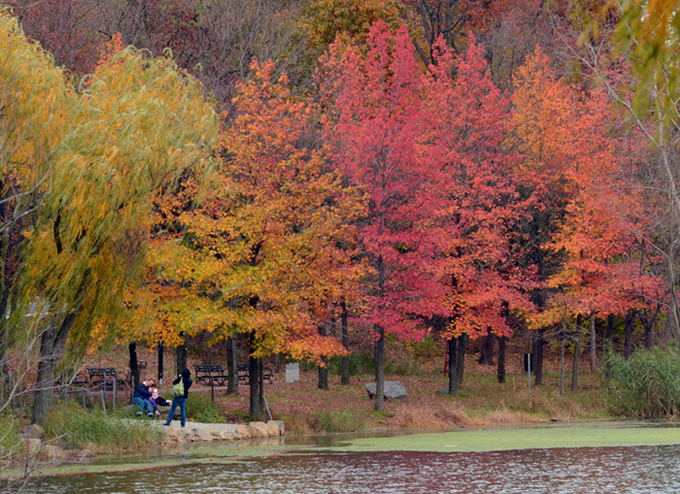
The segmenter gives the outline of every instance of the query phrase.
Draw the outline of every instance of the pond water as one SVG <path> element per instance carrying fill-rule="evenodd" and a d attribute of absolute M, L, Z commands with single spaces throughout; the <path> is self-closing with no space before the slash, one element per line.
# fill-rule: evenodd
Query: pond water
<path fill-rule="evenodd" d="M 267 457 L 219 459 L 214 463 L 189 464 L 144 471 L 81 474 L 63 477 L 48 477 L 33 485 L 32 492 L 57 493 L 104 493 L 137 494 L 169 493 L 334 494 L 346 494 L 524 493 L 617 493 L 680 493 L 680 445 L 660 446 L 563 448 L 502 451 L 441 453 L 413 451 L 368 452 L 352 453 L 315 451 L 287 453 Z"/>

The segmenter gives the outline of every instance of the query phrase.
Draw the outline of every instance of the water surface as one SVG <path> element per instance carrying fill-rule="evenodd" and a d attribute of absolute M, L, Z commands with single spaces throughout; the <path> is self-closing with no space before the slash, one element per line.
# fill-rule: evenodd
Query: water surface
<path fill-rule="evenodd" d="M 427 452 L 294 453 L 270 457 L 232 460 L 219 460 L 215 463 L 193 464 L 146 471 L 83 474 L 74 476 L 46 478 L 32 487 L 39 492 L 93 493 L 122 494 L 179 493 L 328 494 L 336 493 L 367 494 L 493 493 L 613 493 L 680 493 L 680 445 L 656 446 L 536 449 L 502 451 L 441 453 Z"/>

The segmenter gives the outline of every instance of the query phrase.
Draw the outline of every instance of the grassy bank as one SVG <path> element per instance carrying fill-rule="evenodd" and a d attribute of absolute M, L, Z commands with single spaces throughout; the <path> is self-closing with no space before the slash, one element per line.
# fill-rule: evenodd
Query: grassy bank
<path fill-rule="evenodd" d="M 437 390 L 447 387 L 448 380 L 438 372 L 422 372 L 416 375 L 393 375 L 386 378 L 402 382 L 408 390 L 409 400 L 402 402 L 386 402 L 385 412 L 375 412 L 373 401 L 369 399 L 364 386 L 374 378 L 368 375 L 354 376 L 349 387 L 339 384 L 339 376 L 331 376 L 330 391 L 316 389 L 316 371 L 302 371 L 300 383 L 285 384 L 285 375 L 275 375 L 274 384 L 265 386 L 265 393 L 274 418 L 286 421 L 286 433 L 303 434 L 323 432 L 342 432 L 378 428 L 436 428 L 456 426 L 515 424 L 539 421 L 605 418 L 609 416 L 601 398 L 599 375 L 586 374 L 581 377 L 581 384 L 579 393 L 565 392 L 564 396 L 560 396 L 559 373 L 546 373 L 543 386 L 533 386 L 529 395 L 526 375 L 508 375 L 506 384 L 497 384 L 496 377 L 485 369 L 470 369 L 457 396 L 438 394 Z M 241 389 L 241 396 L 235 397 L 219 393 L 219 404 L 231 415 L 230 420 L 242 419 L 243 411 L 248 409 L 248 389 Z"/>
<path fill-rule="evenodd" d="M 79 404 L 71 402 L 67 405 L 61 404 L 54 407 L 48 416 L 47 422 L 45 427 L 46 439 L 55 441 L 65 449 L 87 449 L 94 453 L 105 453 L 140 452 L 156 448 L 163 436 L 160 424 L 150 420 L 134 418 L 136 416 L 122 412 L 115 414 L 108 414 L 100 409 L 85 410 Z"/>

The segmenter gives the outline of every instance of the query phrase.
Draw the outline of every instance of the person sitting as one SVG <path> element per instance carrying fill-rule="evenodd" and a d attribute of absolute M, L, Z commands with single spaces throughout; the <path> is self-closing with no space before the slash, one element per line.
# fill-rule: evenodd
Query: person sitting
<path fill-rule="evenodd" d="M 149 391 L 149 387 L 155 386 L 154 380 L 150 380 L 142 382 L 136 389 L 133 398 L 133 402 L 139 409 L 137 413 L 140 416 L 145 410 L 149 418 L 154 416 L 154 410 L 149 400 L 153 394 Z"/>
<path fill-rule="evenodd" d="M 152 385 L 148 388 L 151 393 L 151 398 L 150 396 L 149 400 L 154 410 L 156 415 L 159 415 L 158 406 L 170 406 L 170 403 L 165 400 L 160 394 L 157 387 Z"/>

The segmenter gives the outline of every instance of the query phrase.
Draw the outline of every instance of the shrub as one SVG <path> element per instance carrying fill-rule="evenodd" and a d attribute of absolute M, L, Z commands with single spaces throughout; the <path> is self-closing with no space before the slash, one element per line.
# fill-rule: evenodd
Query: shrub
<path fill-rule="evenodd" d="M 187 403 L 187 416 L 196 422 L 211 423 L 225 423 L 225 416 L 221 409 L 217 405 L 213 403 L 211 397 L 207 395 L 196 393 L 191 393 Z"/>
<path fill-rule="evenodd" d="M 360 415 L 350 410 L 340 410 L 338 411 L 319 412 L 316 418 L 316 422 L 314 425 L 314 430 L 322 432 L 347 432 L 359 430 L 364 428 L 364 418 Z"/>
<path fill-rule="evenodd" d="M 15 419 L 10 416 L 0 416 L 0 458 L 1 458 L 7 455 L 15 455 L 24 451 L 24 444 L 21 439 L 19 427 Z"/>
<path fill-rule="evenodd" d="M 365 351 L 360 351 L 358 352 L 354 352 L 349 355 L 349 366 L 351 375 L 369 375 L 375 373 L 375 361 L 374 356 L 371 352 Z M 342 371 L 342 357 L 331 357 L 328 362 L 329 373 L 339 375 Z"/>
<path fill-rule="evenodd" d="M 99 452 L 118 452 L 126 450 L 141 450 L 152 447 L 159 442 L 162 437 L 162 432 L 157 424 L 147 419 L 131 419 L 113 415 L 108 415 L 101 409 L 86 410 L 76 403 L 71 402 L 66 405 L 62 404 L 55 406 L 48 415 L 45 430 L 48 439 L 61 438 L 66 447 L 81 448 L 92 448 Z"/>
<path fill-rule="evenodd" d="M 620 354 L 610 351 L 606 354 L 604 362 L 603 381 L 606 403 L 613 413 L 622 415 L 667 417 L 677 416 L 680 409 L 680 355 L 675 347 L 666 348 L 638 349 L 626 361 Z"/>

